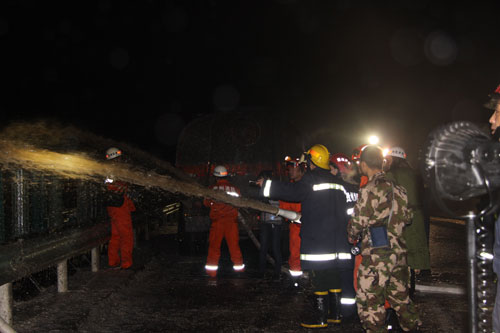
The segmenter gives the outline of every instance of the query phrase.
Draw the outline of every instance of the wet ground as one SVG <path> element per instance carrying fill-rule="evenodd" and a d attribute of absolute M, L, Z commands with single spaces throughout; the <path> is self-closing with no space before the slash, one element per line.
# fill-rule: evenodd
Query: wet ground
<path fill-rule="evenodd" d="M 96 273 L 90 272 L 90 268 L 81 268 L 69 278 L 69 293 L 58 294 L 54 286 L 47 287 L 38 296 L 28 300 L 15 302 L 13 327 L 19 332 L 173 332 L 177 331 L 256 332 L 292 332 L 303 329 L 299 326 L 299 318 L 303 308 L 307 291 L 307 282 L 304 289 L 291 288 L 287 279 L 278 282 L 266 279 L 252 277 L 256 264 L 255 258 L 256 250 L 249 239 L 241 239 L 242 251 L 245 258 L 250 258 L 247 263 L 247 272 L 240 277 L 231 272 L 227 253 L 223 252 L 220 276 L 215 280 L 208 279 L 204 274 L 204 255 L 178 255 L 176 240 L 171 235 L 153 237 L 150 242 L 141 241 L 134 254 L 137 267 L 133 270 L 117 270 L 103 269 Z M 419 285 L 465 288 L 466 275 L 465 256 L 465 230 L 463 226 L 443 223 L 431 225 L 432 273 L 420 278 Z M 467 296 L 442 293 L 430 293 L 416 292 L 416 303 L 424 323 L 423 332 L 465 332 L 467 328 Z M 361 332 L 361 326 L 356 322 L 347 325 L 330 327 L 324 331 Z"/>

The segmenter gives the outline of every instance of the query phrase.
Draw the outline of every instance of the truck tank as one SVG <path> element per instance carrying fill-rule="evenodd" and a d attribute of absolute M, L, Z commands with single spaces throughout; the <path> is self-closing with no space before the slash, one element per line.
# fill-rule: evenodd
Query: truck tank
<path fill-rule="evenodd" d="M 276 117 L 266 110 L 258 112 L 241 112 L 217 113 L 204 116 L 194 120 L 183 129 L 178 141 L 176 153 L 176 166 L 207 187 L 216 181 L 212 175 L 214 167 L 222 164 L 228 169 L 229 180 L 240 189 L 243 197 L 258 198 L 258 188 L 249 184 L 249 180 L 255 180 L 260 172 L 264 170 L 272 170 L 276 178 L 286 179 L 285 171 L 283 163 L 285 156 L 299 157 L 306 148 L 303 138 L 297 128 L 287 121 Z M 179 241 L 185 244 L 187 249 L 191 252 L 197 252 L 206 250 L 206 239 L 210 224 L 208 209 L 203 206 L 201 200 L 189 199 L 182 200 L 183 220 L 179 225 L 178 231 Z M 256 228 L 257 220 L 252 218 L 249 222 L 252 228 Z M 245 233 L 241 233 L 241 237 L 245 237 Z"/>

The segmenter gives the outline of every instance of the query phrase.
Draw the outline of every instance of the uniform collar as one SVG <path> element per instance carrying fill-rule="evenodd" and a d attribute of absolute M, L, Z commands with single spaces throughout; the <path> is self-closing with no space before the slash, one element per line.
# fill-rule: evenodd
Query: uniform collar
<path fill-rule="evenodd" d="M 330 171 L 330 170 L 323 169 L 319 167 L 314 168 L 316 169 L 310 170 L 310 172 L 315 173 L 331 174 Z"/>
<path fill-rule="evenodd" d="M 373 180 L 377 178 L 380 178 L 385 176 L 385 172 L 384 171 L 380 171 L 382 172 L 379 172 L 373 175 L 372 179 L 370 180 Z"/>

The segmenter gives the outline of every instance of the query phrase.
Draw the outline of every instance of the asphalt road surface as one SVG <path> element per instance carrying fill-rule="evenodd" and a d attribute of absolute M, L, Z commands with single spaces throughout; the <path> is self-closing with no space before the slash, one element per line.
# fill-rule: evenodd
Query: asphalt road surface
<path fill-rule="evenodd" d="M 292 288 L 287 278 L 278 281 L 253 277 L 257 264 L 255 248 L 249 239 L 241 239 L 242 253 L 247 261 L 247 272 L 240 277 L 233 274 L 227 252 L 223 250 L 220 276 L 215 280 L 208 279 L 204 274 L 205 254 L 179 255 L 177 243 L 172 235 L 164 236 L 159 235 L 146 242 L 142 240 L 134 252 L 136 269 L 127 271 L 105 269 L 105 257 L 103 253 L 102 270 L 93 274 L 88 267 L 79 268 L 69 279 L 69 293 L 57 294 L 55 286 L 47 286 L 38 296 L 25 300 L 15 300 L 13 328 L 20 332 L 167 332 L 186 331 L 209 332 L 294 332 L 301 329 L 299 319 L 306 302 L 308 283 L 304 279 L 302 288 Z M 466 235 L 464 226 L 451 223 L 432 223 L 430 235 L 432 270 L 417 281 L 419 290 L 426 288 L 431 291 L 416 291 L 416 304 L 424 323 L 423 332 L 466 332 L 468 314 L 466 288 L 467 275 L 466 262 Z M 329 326 L 326 331 L 363 332 L 358 321 L 340 326 Z"/>

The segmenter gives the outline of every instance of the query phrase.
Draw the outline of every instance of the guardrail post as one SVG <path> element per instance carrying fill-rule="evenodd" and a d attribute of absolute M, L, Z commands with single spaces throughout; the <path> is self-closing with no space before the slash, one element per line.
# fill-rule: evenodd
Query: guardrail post
<path fill-rule="evenodd" d="M 67 292 L 68 290 L 68 285 L 67 264 L 67 260 L 65 260 L 57 264 L 57 278 L 58 292 Z"/>
<path fill-rule="evenodd" d="M 12 316 L 13 298 L 12 283 L 7 283 L 1 286 L 0 287 L 0 316 L 8 325 L 12 324 Z"/>
<path fill-rule="evenodd" d="M 3 175 L 0 171 L 0 243 L 4 243 L 7 239 L 7 235 L 6 224 L 7 222 L 5 218 L 4 203 L 5 203 L 4 198 L 3 182 L 4 183 Z"/>
<path fill-rule="evenodd" d="M 99 270 L 100 264 L 100 260 L 99 247 L 94 247 L 96 248 L 92 248 L 91 253 L 91 268 L 92 272 L 96 272 Z"/>
<path fill-rule="evenodd" d="M 17 169 L 15 175 L 15 181 L 13 191 L 13 208 L 14 212 L 13 217 L 13 232 L 15 237 L 19 237 L 25 234 L 29 233 L 29 225 L 27 221 L 29 217 L 27 216 L 29 205 L 27 201 L 27 193 L 25 177 L 25 172 L 21 169 Z"/>
<path fill-rule="evenodd" d="M 467 216 L 467 258 L 469 270 L 468 281 L 469 311 L 469 333 L 476 333 L 478 328 L 477 313 L 478 308 L 477 299 L 477 288 L 476 281 L 477 277 L 476 270 L 477 265 L 476 252 L 476 230 L 475 223 L 476 215 L 471 211 Z"/>

